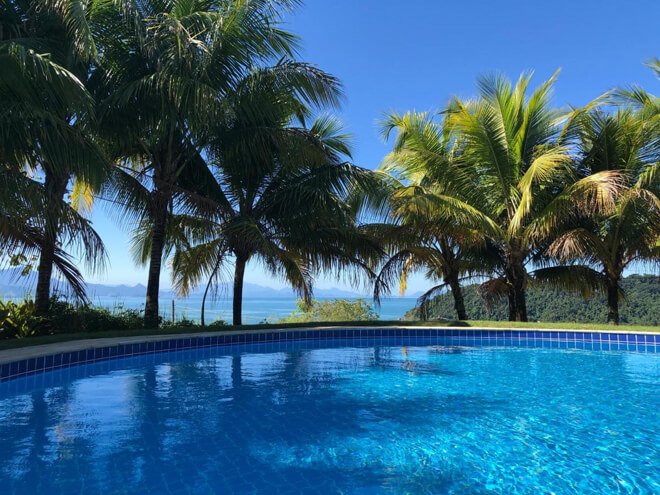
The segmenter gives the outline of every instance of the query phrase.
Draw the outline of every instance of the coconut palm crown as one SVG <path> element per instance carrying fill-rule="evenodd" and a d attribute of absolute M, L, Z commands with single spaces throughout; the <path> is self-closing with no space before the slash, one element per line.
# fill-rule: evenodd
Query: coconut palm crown
<path fill-rule="evenodd" d="M 448 288 L 452 292 L 457 319 L 467 319 L 460 282 L 489 272 L 469 254 L 470 250 L 483 244 L 483 236 L 470 226 L 488 220 L 467 204 L 459 202 L 452 210 L 452 215 L 447 215 L 446 203 L 451 201 L 450 196 L 460 196 L 460 192 L 455 190 L 451 182 L 441 177 L 446 171 L 459 167 L 456 162 L 460 148 L 456 144 L 446 117 L 437 122 L 431 114 L 414 112 L 401 115 L 393 112 L 386 116 L 382 124 L 384 138 L 396 131 L 394 148 L 381 166 L 382 171 L 389 174 L 392 180 L 386 183 L 390 227 L 380 226 L 379 237 L 389 254 L 381 268 L 374 284 L 374 300 L 379 301 L 382 294 L 388 293 L 394 281 L 399 280 L 400 294 L 405 291 L 408 276 L 415 271 L 426 269 L 426 278 L 439 282 L 421 296 L 418 302 L 422 319 L 426 318 L 428 304 L 433 296 Z"/>
<path fill-rule="evenodd" d="M 139 261 L 149 265 L 144 325 L 151 327 L 158 325 L 158 297 L 161 266 L 166 255 L 167 237 L 177 226 L 172 224 L 177 213 L 200 214 L 208 203 L 201 200 L 207 175 L 203 153 L 209 143 L 208 123 L 225 121 L 231 112 L 227 99 L 255 67 L 271 62 L 283 80 L 287 80 L 303 97 L 315 103 L 336 104 L 338 96 L 336 80 L 307 64 L 290 61 L 297 43 L 296 38 L 279 28 L 280 10 L 293 6 L 296 2 L 284 0 L 224 0 L 193 2 L 148 0 L 139 2 L 131 1 L 108 4 L 104 22 L 95 25 L 102 53 L 100 68 L 94 76 L 102 130 L 113 156 L 122 161 L 123 172 L 117 174 L 106 195 L 115 204 L 121 205 L 122 219 L 134 222 Z"/>
<path fill-rule="evenodd" d="M 232 259 L 234 263 L 233 288 L 233 323 L 242 324 L 242 292 L 246 264 L 252 260 L 260 261 L 269 272 L 289 283 L 305 301 L 311 302 L 314 276 L 318 271 L 337 272 L 360 265 L 368 272 L 366 257 L 379 255 L 378 245 L 357 225 L 353 211 L 345 200 L 350 187 L 369 188 L 373 180 L 371 173 L 349 163 L 349 138 L 335 119 L 323 115 L 307 127 L 304 123 L 310 112 L 305 100 L 277 67 L 258 70 L 246 77 L 227 100 L 229 111 L 226 119 L 214 121 L 207 153 L 209 172 L 205 196 L 215 207 L 211 215 L 178 217 L 184 235 L 176 244 L 177 251 L 173 259 L 174 285 L 184 294 L 197 284 L 217 285 L 223 267 Z"/>
<path fill-rule="evenodd" d="M 629 109 L 620 109 L 611 113 L 600 110 L 592 111 L 580 116 L 579 135 L 579 159 L 580 173 L 589 176 L 607 172 L 619 174 L 620 190 L 613 205 L 601 214 L 591 214 L 578 210 L 565 220 L 564 231 L 559 233 L 548 249 L 550 254 L 564 261 L 578 261 L 598 268 L 607 294 L 607 323 L 619 324 L 619 302 L 624 295 L 621 286 L 623 271 L 633 263 L 658 266 L 660 253 L 660 130 L 657 120 L 646 118 L 645 112 L 635 112 Z"/>
<path fill-rule="evenodd" d="M 444 121 L 440 127 L 423 119 L 398 134 L 397 155 L 392 167 L 413 185 L 421 180 L 434 187 L 408 189 L 426 209 L 432 208 L 435 221 L 480 233 L 489 254 L 483 268 L 491 272 L 490 279 L 480 286 L 481 295 L 489 301 L 503 296 L 508 299 L 510 320 L 527 321 L 525 290 L 529 283 L 551 283 L 574 289 L 580 282 L 593 288 L 599 282 L 582 267 L 556 266 L 541 256 L 551 230 L 560 217 L 576 208 L 599 209 L 612 204 L 617 189 L 613 174 L 604 171 L 585 177 L 577 177 L 570 146 L 575 127 L 575 120 L 585 109 L 562 112 L 551 105 L 552 89 L 557 73 L 528 94 L 531 73 L 525 73 L 513 84 L 500 74 L 479 79 L 479 97 L 469 100 L 453 99 L 444 113 Z"/>
<path fill-rule="evenodd" d="M 98 191 L 108 175 L 111 165 L 94 138 L 94 115 L 93 100 L 86 87 L 91 65 L 96 57 L 96 49 L 89 27 L 101 2 L 74 0 L 10 0 L 0 7 L 1 38 L 0 45 L 0 92 L 3 102 L 0 136 L 2 152 L 2 216 L 0 229 L 4 247 L 11 259 L 29 260 L 39 257 L 35 305 L 36 315 L 45 316 L 48 310 L 53 268 L 57 269 L 79 298 L 85 300 L 85 292 L 81 274 L 67 250 L 76 249 L 94 270 L 104 264 L 104 244 L 79 209 L 88 203 L 93 192 Z"/>

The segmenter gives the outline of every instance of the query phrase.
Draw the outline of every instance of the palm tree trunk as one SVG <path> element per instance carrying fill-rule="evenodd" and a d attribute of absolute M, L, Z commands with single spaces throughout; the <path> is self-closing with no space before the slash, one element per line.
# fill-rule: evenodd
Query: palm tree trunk
<path fill-rule="evenodd" d="M 608 324 L 617 325 L 619 324 L 619 288 L 618 279 L 608 275 L 607 286 L 607 301 L 608 313 L 607 320 Z"/>
<path fill-rule="evenodd" d="M 154 192 L 153 213 L 154 226 L 152 232 L 151 248 L 145 308 L 144 322 L 145 328 L 154 328 L 158 327 L 159 321 L 159 285 L 168 216 L 168 196 L 162 191 Z"/>
<path fill-rule="evenodd" d="M 451 289 L 452 294 L 454 301 L 454 307 L 459 321 L 467 320 L 467 316 L 465 308 L 464 299 L 461 286 L 457 276 L 450 276 L 445 278 Z"/>
<path fill-rule="evenodd" d="M 41 249 L 40 258 L 38 268 L 38 273 L 37 284 L 35 294 L 35 316 L 46 316 L 49 310 L 50 294 L 50 288 L 52 275 L 55 246 L 55 241 L 44 239 Z"/>
<path fill-rule="evenodd" d="M 203 296 L 201 306 L 201 326 L 204 327 L 205 325 L 205 305 L 208 293 L 222 261 L 222 256 L 219 256 L 217 261 L 212 272 L 209 277 Z"/>
<path fill-rule="evenodd" d="M 41 245 L 37 284 L 35 292 L 35 315 L 40 316 L 46 316 L 48 312 L 50 299 L 50 291 L 54 260 L 55 252 L 60 226 L 60 218 L 62 211 L 62 203 L 68 181 L 68 177 L 59 176 L 46 169 L 44 186 L 47 196 L 47 200 L 45 216 L 45 228 L 44 235 Z"/>
<path fill-rule="evenodd" d="M 522 280 L 516 280 L 516 283 L 514 285 L 514 296 L 516 301 L 515 314 L 515 321 L 523 322 L 527 322 L 528 320 L 526 304 L 526 293 L 524 285 L 524 279 Z"/>
<path fill-rule="evenodd" d="M 524 255 L 517 251 L 513 251 L 507 254 L 507 259 L 506 276 L 510 291 L 509 298 L 509 320 L 524 322 L 528 321 L 526 304 L 526 278 L 527 276 L 523 261 Z"/>
<path fill-rule="evenodd" d="M 248 259 L 248 257 L 242 254 L 237 254 L 236 259 L 233 293 L 233 325 L 242 325 L 242 301 L 244 278 L 245 269 Z"/>
<path fill-rule="evenodd" d="M 210 276 L 206 286 L 204 292 L 201 304 L 201 326 L 204 327 L 205 325 L 205 305 L 208 293 L 215 275 L 215 270 L 211 276 Z"/>
<path fill-rule="evenodd" d="M 515 297 L 514 292 L 512 288 L 510 288 L 509 291 L 508 298 L 509 320 L 510 321 L 515 321 L 517 312 L 516 298 Z"/>
<path fill-rule="evenodd" d="M 201 304 L 201 326 L 204 327 L 205 325 L 205 304 L 210 285 L 211 285 L 211 279 L 208 280 L 203 296 Z"/>

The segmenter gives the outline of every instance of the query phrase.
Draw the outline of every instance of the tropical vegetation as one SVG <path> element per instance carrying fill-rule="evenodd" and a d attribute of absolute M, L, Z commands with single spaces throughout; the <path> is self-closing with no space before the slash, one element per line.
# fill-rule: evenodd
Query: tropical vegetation
<path fill-rule="evenodd" d="M 242 289 L 247 264 L 257 262 L 295 289 L 305 306 L 291 318 L 331 318 L 313 298 L 314 279 L 325 272 L 372 291 L 376 303 L 397 285 L 403 291 L 412 272 L 424 271 L 431 285 L 419 300 L 419 317 L 432 317 L 450 292 L 454 317 L 461 321 L 483 314 L 472 304 L 475 293 L 487 308 L 505 308 L 508 320 L 525 322 L 539 313 L 530 307 L 529 294 L 569 293 L 603 302 L 608 323 L 620 323 L 619 303 L 629 297 L 624 272 L 636 267 L 657 272 L 660 254 L 660 99 L 637 86 L 616 88 L 580 108 L 558 108 L 552 100 L 558 73 L 532 89 L 530 72 L 513 82 L 499 74 L 479 78 L 475 98 L 453 98 L 438 112 L 389 112 L 382 121 L 383 136 L 394 144 L 379 169 L 352 163 L 351 137 L 332 114 L 344 99 L 340 80 L 316 66 L 298 59 L 299 38 L 282 27 L 283 16 L 299 2 L 292 0 L 6 0 L 0 10 L 0 261 L 37 275 L 33 302 L 3 310 L 3 327 L 19 335 L 37 332 L 63 311 L 51 290 L 58 279 L 76 297 L 75 312 L 88 306 L 79 258 L 92 270 L 105 267 L 105 249 L 87 214 L 99 202 L 132 237 L 134 261 L 149 267 L 142 326 L 153 329 L 160 324 L 158 295 L 163 267 L 170 265 L 173 287 L 183 296 L 199 285 L 205 287 L 202 320 L 206 301 L 227 278 L 233 282 L 233 324 L 242 324 Z M 86 328 L 89 316 L 70 323 Z M 24 327 L 10 315 L 26 314 Z M 648 63 L 660 76 L 660 61 Z"/>
<path fill-rule="evenodd" d="M 607 319 L 607 294 L 599 294 L 587 299 L 582 298 L 560 288 L 543 286 L 530 288 L 528 292 L 528 313 L 530 322 L 553 323 L 567 323 L 602 324 Z M 653 275 L 632 275 L 621 279 L 620 283 L 626 297 L 620 307 L 620 325 L 642 325 L 651 327 L 660 325 L 660 279 Z M 466 311 L 473 320 L 483 321 L 485 326 L 497 322 L 508 322 L 508 311 L 506 301 L 501 301 L 487 307 L 478 292 L 478 284 L 470 284 L 463 288 Z M 427 311 L 428 321 L 454 321 L 455 317 L 452 297 L 447 292 L 431 300 Z M 418 321 L 420 317 L 419 307 L 407 312 L 404 319 L 408 321 Z M 567 315 L 571 315 L 569 323 Z"/>
<path fill-rule="evenodd" d="M 49 309 L 51 277 L 55 266 L 79 299 L 85 300 L 84 286 L 81 273 L 75 264 L 72 254 L 81 254 L 91 268 L 101 268 L 105 262 L 103 243 L 82 213 L 91 193 L 98 191 L 108 176 L 111 164 L 96 140 L 94 101 L 86 85 L 96 53 L 95 42 L 88 27 L 95 8 L 82 8 L 85 2 L 33 1 L 7 1 L 0 6 L 0 62 L 2 69 L 0 84 L 3 106 L 0 122 L 2 169 L 2 215 L 0 219 L 2 250 L 12 262 L 34 262 L 37 266 L 37 280 L 35 294 L 35 313 L 44 317 Z"/>
<path fill-rule="evenodd" d="M 206 184 L 207 196 L 216 206 L 204 216 L 178 216 L 177 221 L 181 232 L 172 264 L 175 285 L 183 296 L 199 283 L 206 282 L 206 291 L 215 289 L 222 278 L 222 267 L 230 255 L 234 258 L 233 293 L 233 325 L 242 324 L 242 296 L 245 267 L 250 260 L 259 260 L 269 272 L 286 280 L 306 302 L 311 302 L 313 275 L 317 272 L 349 268 L 365 259 L 378 257 L 379 246 L 358 228 L 354 213 L 346 201 L 349 187 L 357 183 L 368 189 L 372 174 L 349 163 L 348 136 L 342 133 L 338 122 L 326 116 L 316 119 L 308 129 L 304 125 L 304 119 L 293 125 L 294 117 L 308 115 L 309 109 L 289 81 L 282 87 L 281 75 L 268 71 L 251 75 L 232 102 L 234 119 L 214 130 L 209 153 L 209 164 L 212 174 Z"/>
<path fill-rule="evenodd" d="M 607 321 L 616 325 L 619 321 L 619 302 L 623 293 L 621 282 L 624 270 L 633 263 L 656 264 L 660 258 L 660 244 L 657 239 L 660 226 L 660 131 L 658 119 L 648 119 L 627 109 L 619 109 L 613 112 L 595 111 L 581 116 L 578 131 L 579 151 L 577 165 L 580 173 L 586 176 L 592 176 L 605 172 L 618 174 L 618 191 L 612 207 L 599 214 L 587 214 L 579 209 L 562 218 L 558 234 L 547 248 L 549 255 L 563 261 L 579 261 L 594 268 L 593 277 L 601 277 L 607 298 Z"/>
<path fill-rule="evenodd" d="M 529 284 L 555 284 L 585 292 L 598 287 L 599 279 L 586 266 L 556 263 L 546 248 L 559 222 L 580 210 L 588 216 L 609 211 L 619 191 L 616 175 L 607 170 L 581 175 L 570 146 L 581 116 L 592 111 L 588 108 L 563 112 L 553 107 L 550 98 L 556 75 L 528 94 L 531 74 L 523 74 L 515 84 L 498 75 L 479 79 L 479 96 L 472 100 L 453 99 L 437 121 L 427 114 L 389 115 L 385 123 L 386 137 L 393 129 L 398 132 L 394 150 L 382 167 L 406 181 L 398 195 L 405 194 L 417 213 L 426 217 L 437 233 L 454 241 L 436 261 L 431 260 L 429 269 L 451 273 L 446 261 L 447 254 L 460 255 L 463 267 L 448 285 L 454 289 L 458 275 L 481 276 L 486 278 L 479 290 L 486 300 L 508 299 L 510 321 L 527 321 L 526 289 Z M 456 306 L 459 319 L 466 317 L 457 301 Z"/>
<path fill-rule="evenodd" d="M 104 2 L 107 13 L 99 27 L 101 51 L 95 91 L 99 102 L 100 126 L 111 154 L 121 164 L 109 189 L 113 201 L 121 206 L 137 224 L 134 232 L 136 260 L 149 266 L 145 312 L 145 326 L 156 326 L 158 322 L 158 295 L 162 261 L 182 231 L 183 218 L 212 216 L 218 208 L 227 206 L 219 197 L 212 197 L 213 171 L 207 161 L 217 155 L 217 147 L 243 146 L 278 138 L 267 127 L 246 119 L 263 111 L 265 119 L 270 114 L 259 103 L 274 102 L 284 90 L 302 101 L 320 105 L 337 102 L 338 90 L 335 79 L 312 66 L 292 60 L 297 38 L 279 28 L 280 9 L 290 7 L 289 1 L 206 1 L 202 2 L 149 0 L 144 2 Z M 279 112 L 271 118 L 287 118 L 296 110 L 289 103 L 284 117 Z M 235 167 L 260 167 L 246 159 Z M 256 100 L 263 92 L 268 95 L 260 101 Z M 244 139 L 243 132 L 250 132 L 249 139 Z"/>
<path fill-rule="evenodd" d="M 297 310 L 290 314 L 278 320 L 282 323 L 333 322 L 348 322 L 371 321 L 378 320 L 378 315 L 375 311 L 373 305 L 362 297 L 354 300 L 342 299 L 318 300 L 314 299 L 309 303 L 302 299 L 296 300 Z"/>

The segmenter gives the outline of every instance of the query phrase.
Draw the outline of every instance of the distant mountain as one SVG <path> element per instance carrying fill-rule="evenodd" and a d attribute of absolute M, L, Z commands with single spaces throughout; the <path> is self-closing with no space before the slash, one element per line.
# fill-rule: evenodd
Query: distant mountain
<path fill-rule="evenodd" d="M 26 276 L 21 276 L 21 269 L 15 268 L 0 270 L 0 297 L 22 297 L 33 292 L 37 274 L 32 273 Z M 133 286 L 125 285 L 110 285 L 89 283 L 86 288 L 91 299 L 99 297 L 146 297 L 146 286 L 139 284 Z M 250 297 L 291 298 L 296 297 L 294 292 L 289 288 L 276 289 L 255 284 L 244 283 L 244 297 Z M 317 288 L 314 292 L 315 297 L 330 298 L 345 298 L 366 297 L 361 294 L 336 288 L 326 289 Z M 53 288 L 64 292 L 66 288 L 66 283 L 54 279 Z M 224 284 L 220 289 L 220 293 L 231 294 L 231 284 Z M 165 297 L 174 297 L 174 293 L 167 289 L 160 292 Z M 203 294 L 204 286 L 192 292 L 193 296 Z"/>
<path fill-rule="evenodd" d="M 277 294 L 277 297 L 295 297 L 296 295 L 294 291 L 290 288 L 274 289 L 253 284 L 245 284 L 244 289 L 244 296 L 255 297 L 262 294 L 266 296 L 269 296 Z M 314 288 L 314 297 L 339 298 L 350 298 L 365 297 L 364 295 L 356 292 L 344 290 L 337 288 L 324 289 L 322 288 Z"/>
<path fill-rule="evenodd" d="M 32 272 L 27 275 L 22 275 L 20 267 L 0 270 L 0 297 L 23 297 L 34 292 L 36 281 L 36 273 Z M 142 297 L 146 295 L 146 286 L 138 284 L 134 286 L 122 285 L 86 284 L 89 296 L 93 298 L 98 297 Z M 61 280 L 53 279 L 51 286 L 54 291 L 66 292 L 67 284 Z"/>
<path fill-rule="evenodd" d="M 95 297 L 146 297 L 146 286 L 139 284 L 132 286 L 123 284 L 114 286 L 115 285 L 93 284 L 86 284 L 87 286 L 88 295 L 93 299 Z"/>
<path fill-rule="evenodd" d="M 290 288 L 285 288 L 277 289 L 256 284 L 245 283 L 243 290 L 244 297 L 252 297 L 257 298 L 262 297 L 285 298 L 293 298 L 297 297 L 294 291 Z M 367 297 L 365 295 L 350 291 L 334 288 L 328 289 L 314 288 L 314 297 L 331 298 L 348 298 Z M 224 284 L 219 288 L 219 292 L 223 294 L 231 294 L 232 288 L 230 284 Z M 193 291 L 192 294 L 197 295 L 203 295 L 204 286 Z"/>
<path fill-rule="evenodd" d="M 34 275 L 24 276 L 21 275 L 22 271 L 20 268 L 9 268 L 11 269 L 0 270 L 0 296 L 5 297 L 22 297 L 27 292 L 33 291 L 36 278 Z"/>

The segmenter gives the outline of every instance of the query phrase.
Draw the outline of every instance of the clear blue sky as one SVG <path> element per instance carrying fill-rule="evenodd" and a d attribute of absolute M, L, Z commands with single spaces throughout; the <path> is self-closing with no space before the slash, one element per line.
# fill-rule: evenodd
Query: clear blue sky
<path fill-rule="evenodd" d="M 534 69 L 536 83 L 548 77 L 558 68 L 562 68 L 555 95 L 557 105 L 582 105 L 614 86 L 636 83 L 655 93 L 660 93 L 660 83 L 642 63 L 654 56 L 660 56 L 660 0 L 617 1 L 613 0 L 556 0 L 545 2 L 530 0 L 407 0 L 307 0 L 306 4 L 287 17 L 287 27 L 304 39 L 300 59 L 317 64 L 343 81 L 347 98 L 340 115 L 349 131 L 355 135 L 354 160 L 357 165 L 376 168 L 389 147 L 379 139 L 377 120 L 387 110 L 436 109 L 444 105 L 451 95 L 470 96 L 474 94 L 476 76 L 498 70 L 515 79 L 522 70 Z M 94 224 L 106 243 L 111 265 L 105 274 L 88 276 L 89 282 L 146 284 L 146 269 L 134 266 L 128 252 L 128 236 L 99 207 L 93 214 Z M 250 266 L 246 276 L 248 282 L 280 287 L 283 282 L 272 279 L 257 266 Z M 410 282 L 410 291 L 424 290 L 428 286 L 420 276 Z M 344 286 L 331 278 L 317 281 L 320 287 Z M 164 273 L 162 282 L 169 285 L 169 273 Z"/>

